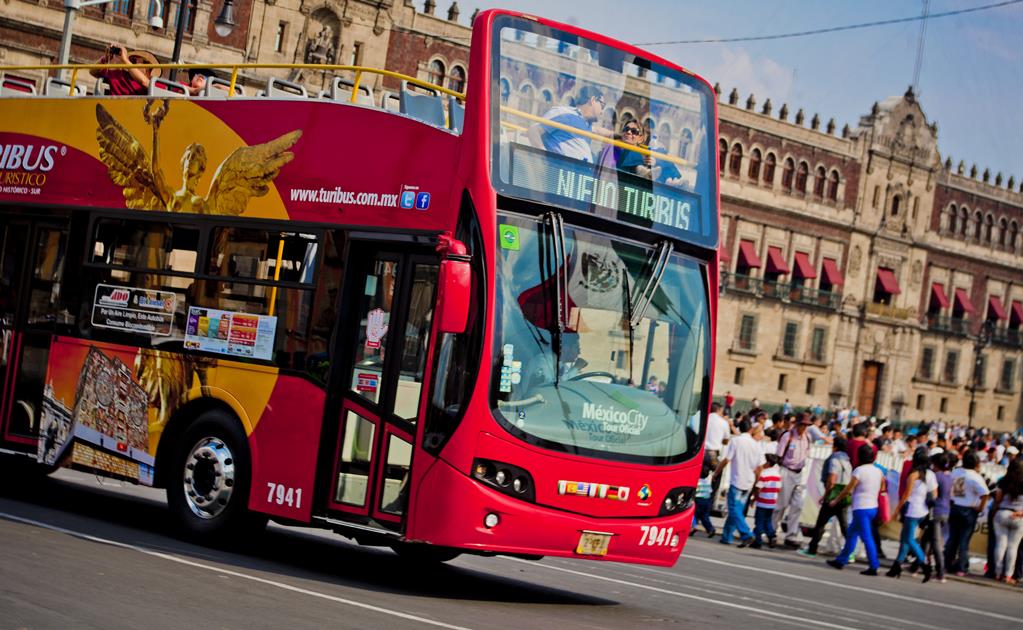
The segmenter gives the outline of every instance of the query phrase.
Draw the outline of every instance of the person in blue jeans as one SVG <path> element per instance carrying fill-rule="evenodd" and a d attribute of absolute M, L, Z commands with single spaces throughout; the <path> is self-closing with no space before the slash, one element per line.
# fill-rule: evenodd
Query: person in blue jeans
<path fill-rule="evenodd" d="M 946 571 L 953 571 L 960 577 L 968 572 L 969 559 L 968 552 L 970 539 L 973 535 L 978 517 L 984 510 L 989 496 L 989 492 L 985 481 L 978 471 L 980 464 L 979 456 L 973 450 L 965 452 L 961 466 L 953 471 L 951 477 L 951 509 L 949 517 L 949 536 L 945 550 Z"/>
<path fill-rule="evenodd" d="M 868 442 L 860 446 L 857 452 L 859 466 L 854 469 L 850 482 L 839 495 L 829 502 L 832 507 L 836 507 L 848 496 L 852 495 L 852 520 L 848 529 L 845 545 L 836 558 L 826 562 L 835 569 L 843 569 L 856 549 L 858 543 L 862 538 L 870 566 L 860 574 L 872 576 L 878 575 L 877 570 L 879 566 L 877 550 L 872 532 L 872 524 L 878 513 L 878 495 L 886 489 L 884 475 L 880 469 L 873 465 L 875 457 L 873 448 Z"/>
<path fill-rule="evenodd" d="M 759 443 L 750 435 L 751 425 L 749 419 L 745 418 L 737 424 L 740 434 L 729 441 L 724 456 L 720 459 L 714 474 L 715 479 L 720 477 L 725 466 L 731 463 L 729 488 L 727 496 L 727 515 L 720 540 L 721 544 L 731 544 L 733 533 L 737 531 L 741 539 L 740 547 L 748 546 L 755 540 L 745 518 L 746 505 L 751 491 L 766 461 L 764 454 Z"/>
<path fill-rule="evenodd" d="M 931 566 L 927 562 L 925 553 L 916 538 L 918 528 L 922 520 L 928 515 L 929 509 L 928 502 L 933 503 L 936 498 L 938 486 L 937 479 L 930 467 L 929 450 L 927 446 L 919 446 L 914 453 L 911 462 L 911 470 L 894 513 L 900 514 L 905 505 L 899 551 L 896 559 L 886 576 L 898 578 L 901 574 L 903 564 L 910 550 L 923 566 L 924 583 L 931 579 Z"/>

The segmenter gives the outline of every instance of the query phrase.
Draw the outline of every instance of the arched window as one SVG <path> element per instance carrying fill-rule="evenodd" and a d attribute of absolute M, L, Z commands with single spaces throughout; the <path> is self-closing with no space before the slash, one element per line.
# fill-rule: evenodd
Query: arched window
<path fill-rule="evenodd" d="M 803 193 L 807 193 L 807 182 L 809 170 L 808 164 L 804 161 L 801 161 L 797 170 L 795 187 L 798 192 Z"/>
<path fill-rule="evenodd" d="M 743 149 L 741 145 L 737 142 L 732 147 L 730 155 L 729 167 L 729 171 L 732 176 L 738 177 L 740 173 Z"/>
<path fill-rule="evenodd" d="M 980 241 L 982 237 L 983 223 L 983 216 L 980 211 L 976 211 L 974 215 L 973 230 L 973 237 L 978 241 Z"/>
<path fill-rule="evenodd" d="M 506 78 L 502 78 L 500 82 L 500 96 L 502 104 L 507 105 L 510 97 L 510 90 L 511 92 L 510 84 Z"/>
<path fill-rule="evenodd" d="M 792 158 L 787 158 L 784 163 L 782 178 L 782 188 L 791 192 L 793 185 L 793 180 L 795 165 Z"/>
<path fill-rule="evenodd" d="M 679 155 L 684 159 L 688 159 L 688 155 L 693 139 L 692 131 L 688 128 L 683 128 L 680 138 Z"/>
<path fill-rule="evenodd" d="M 540 97 L 544 112 L 547 112 L 554 104 L 553 94 L 552 94 L 551 90 L 544 88 L 541 92 Z M 613 112 L 613 108 L 605 108 L 609 110 Z"/>
<path fill-rule="evenodd" d="M 753 149 L 750 155 L 748 173 L 748 177 L 754 181 L 758 181 L 760 173 L 761 161 L 762 152 L 758 149 Z"/>
<path fill-rule="evenodd" d="M 670 151 L 672 147 L 672 138 L 671 129 L 668 123 L 663 123 L 658 127 L 657 134 L 657 145 L 663 148 L 664 151 Z"/>
<path fill-rule="evenodd" d="M 823 166 L 819 166 L 815 172 L 814 195 L 820 198 L 824 197 L 826 175 L 826 171 Z"/>
<path fill-rule="evenodd" d="M 1008 222 L 1006 218 L 1002 217 L 999 222 L 998 235 L 998 245 L 1004 248 L 1007 244 L 1008 230 Z"/>
<path fill-rule="evenodd" d="M 458 65 L 453 65 L 448 80 L 448 88 L 457 92 L 463 92 L 465 88 L 466 74 L 464 68 Z"/>
<path fill-rule="evenodd" d="M 993 242 L 994 238 L 994 220 L 992 214 L 986 215 L 985 224 L 984 240 L 989 244 Z"/>
<path fill-rule="evenodd" d="M 1018 240 L 1019 228 L 1017 222 L 1014 220 L 1010 223 L 1009 230 L 1008 246 L 1011 251 L 1015 251 L 1018 245 Z"/>
<path fill-rule="evenodd" d="M 955 204 L 951 204 L 948 212 L 947 229 L 948 233 L 954 235 L 957 231 L 957 227 L 958 209 Z"/>
<path fill-rule="evenodd" d="M 724 174 L 726 162 L 728 150 L 728 144 L 726 140 L 722 138 L 719 142 L 719 171 Z"/>
<path fill-rule="evenodd" d="M 898 216 L 901 207 L 901 203 L 902 199 L 900 195 L 895 195 L 892 200 L 891 211 L 891 216 Z"/>
<path fill-rule="evenodd" d="M 959 235 L 965 239 L 969 233 L 969 211 L 965 206 L 960 208 L 959 215 Z"/>
<path fill-rule="evenodd" d="M 773 152 L 769 152 L 766 156 L 764 164 L 764 181 L 767 185 L 772 186 L 774 181 L 776 165 L 776 158 Z"/>
<path fill-rule="evenodd" d="M 644 121 L 644 125 L 648 131 L 652 134 L 656 126 L 655 122 L 652 118 L 648 117 Z"/>
<path fill-rule="evenodd" d="M 528 113 L 533 113 L 535 108 L 535 92 L 533 87 L 528 84 L 523 84 L 520 89 L 518 109 Z"/>
<path fill-rule="evenodd" d="M 445 65 L 441 60 L 435 59 L 430 63 L 429 68 L 428 79 L 430 83 L 443 86 L 446 73 Z"/>
<path fill-rule="evenodd" d="M 827 195 L 830 200 L 837 201 L 840 178 L 837 170 L 831 170 L 828 186 L 828 191 Z"/>

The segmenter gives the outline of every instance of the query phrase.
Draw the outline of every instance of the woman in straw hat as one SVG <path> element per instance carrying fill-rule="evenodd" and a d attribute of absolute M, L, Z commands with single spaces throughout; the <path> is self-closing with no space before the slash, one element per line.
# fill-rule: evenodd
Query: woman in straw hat
<path fill-rule="evenodd" d="M 110 94 L 119 96 L 128 95 L 144 95 L 148 93 L 150 79 L 160 76 L 161 68 L 131 68 L 117 69 L 94 69 L 89 72 L 94 76 L 105 79 L 110 85 Z M 146 51 L 129 51 L 123 46 L 112 44 L 98 63 L 105 64 L 109 63 L 132 64 L 154 64 L 158 63 L 154 55 Z"/>

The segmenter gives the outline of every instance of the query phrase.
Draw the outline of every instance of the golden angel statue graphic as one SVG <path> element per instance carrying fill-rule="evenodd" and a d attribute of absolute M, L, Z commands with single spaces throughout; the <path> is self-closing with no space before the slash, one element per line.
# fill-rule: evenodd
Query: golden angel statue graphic
<path fill-rule="evenodd" d="M 268 194 L 270 184 L 284 166 L 295 158 L 289 150 L 302 135 L 302 130 L 295 130 L 263 144 L 241 147 L 230 153 L 218 167 L 206 196 L 202 196 L 196 188 L 207 167 L 206 149 L 199 143 L 188 144 L 181 159 L 182 187 L 176 191 L 168 185 L 159 163 L 159 128 L 169 109 L 169 99 L 148 100 L 142 114 L 152 129 L 152 152 L 148 155 L 142 144 L 100 104 L 96 104 L 97 130 L 96 135 L 100 148 L 99 157 L 107 166 L 111 179 L 122 188 L 126 206 L 135 209 L 222 215 L 239 215 L 244 212 L 250 199 Z"/>

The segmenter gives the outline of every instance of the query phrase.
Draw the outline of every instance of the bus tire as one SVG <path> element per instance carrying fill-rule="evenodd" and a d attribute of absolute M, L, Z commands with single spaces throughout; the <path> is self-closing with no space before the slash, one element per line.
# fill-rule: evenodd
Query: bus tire
<path fill-rule="evenodd" d="M 249 511 L 247 504 L 251 486 L 251 462 L 246 435 L 239 422 L 227 413 L 215 409 L 203 412 L 187 427 L 174 448 L 167 488 L 168 505 L 178 527 L 189 538 L 210 543 L 244 539 L 261 531 L 267 522 L 266 517 Z"/>
<path fill-rule="evenodd" d="M 414 564 L 423 564 L 428 565 L 444 563 L 453 560 L 462 554 L 459 550 L 447 547 L 442 547 L 419 543 L 400 542 L 390 544 L 392 550 L 400 556 L 402 560 Z"/>

